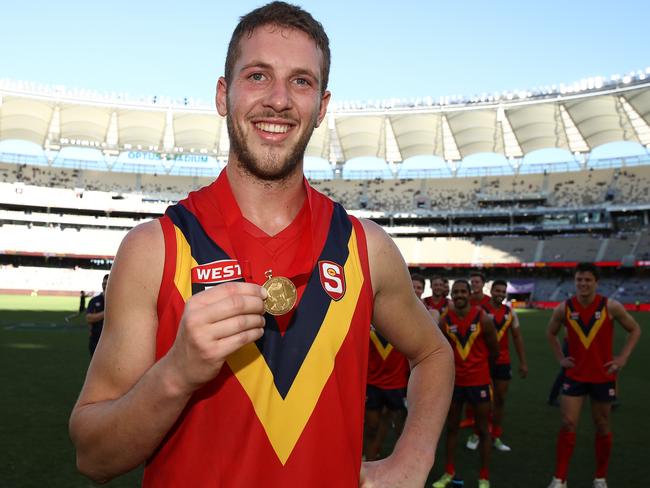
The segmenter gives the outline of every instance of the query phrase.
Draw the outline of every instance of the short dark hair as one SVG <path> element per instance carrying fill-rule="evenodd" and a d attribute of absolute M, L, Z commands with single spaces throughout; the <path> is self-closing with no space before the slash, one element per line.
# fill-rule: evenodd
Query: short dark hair
<path fill-rule="evenodd" d="M 598 267 L 594 263 L 588 262 L 579 262 L 576 267 L 574 274 L 580 272 L 587 272 L 591 273 L 594 277 L 597 282 L 600 278 L 600 271 Z"/>
<path fill-rule="evenodd" d="M 426 285 L 426 281 L 423 275 L 416 273 L 412 273 L 411 276 L 411 280 L 420 282 L 424 286 Z"/>
<path fill-rule="evenodd" d="M 493 288 L 496 286 L 505 286 L 507 289 L 507 283 L 506 281 L 501 279 L 496 279 L 498 280 L 494 280 L 491 285 L 491 288 Z"/>
<path fill-rule="evenodd" d="M 480 277 L 484 284 L 486 281 L 486 279 L 485 274 L 479 271 L 474 271 L 469 274 L 470 278 L 475 276 Z"/>
<path fill-rule="evenodd" d="M 471 292 L 471 288 L 470 284 L 467 280 L 463 279 L 458 279 L 453 282 L 452 289 L 457 283 L 464 284 L 467 289 L 468 292 Z"/>
<path fill-rule="evenodd" d="M 446 279 L 441 275 L 434 275 L 429 278 L 431 283 L 432 283 L 437 280 L 441 280 L 444 283 Z"/>
<path fill-rule="evenodd" d="M 309 36 L 320 50 L 323 56 L 321 70 L 321 94 L 325 91 L 328 84 L 331 56 L 328 37 L 321 23 L 315 20 L 311 14 L 298 6 L 279 1 L 274 1 L 256 9 L 241 17 L 239 22 L 233 32 L 228 48 L 225 64 L 225 70 L 224 77 L 229 85 L 232 80 L 234 66 L 240 54 L 240 40 L 244 35 L 251 36 L 256 28 L 265 25 L 272 25 L 281 28 L 290 28 L 300 30 Z"/>

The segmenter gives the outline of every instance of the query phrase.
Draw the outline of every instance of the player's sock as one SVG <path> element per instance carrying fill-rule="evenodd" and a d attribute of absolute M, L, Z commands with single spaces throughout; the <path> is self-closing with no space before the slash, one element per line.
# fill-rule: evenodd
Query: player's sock
<path fill-rule="evenodd" d="M 576 433 L 561 428 L 557 439 L 556 458 L 556 464 L 555 477 L 562 480 L 566 480 L 568 471 L 569 464 L 576 442 Z"/>
<path fill-rule="evenodd" d="M 502 426 L 497 426 L 493 425 L 492 430 L 492 437 L 495 438 L 499 438 L 502 436 L 503 430 Z"/>
<path fill-rule="evenodd" d="M 608 469 L 612 446 L 612 432 L 603 435 L 596 434 L 595 441 L 596 467 L 596 473 L 595 478 L 606 478 Z"/>
<path fill-rule="evenodd" d="M 487 467 L 481 467 L 479 474 L 479 479 L 482 479 L 489 480 L 489 468 Z"/>
<path fill-rule="evenodd" d="M 445 473 L 452 475 L 456 474 L 455 473 L 455 467 L 454 463 L 446 463 L 445 468 Z"/>

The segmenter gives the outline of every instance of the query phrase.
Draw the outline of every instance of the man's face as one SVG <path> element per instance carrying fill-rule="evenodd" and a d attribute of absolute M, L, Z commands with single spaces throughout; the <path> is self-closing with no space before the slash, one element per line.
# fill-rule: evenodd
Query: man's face
<path fill-rule="evenodd" d="M 472 276 L 470 279 L 470 286 L 471 284 L 472 293 L 477 294 L 481 294 L 483 293 L 484 281 L 480 276 Z"/>
<path fill-rule="evenodd" d="M 108 279 L 108 277 L 104 277 L 102 283 L 102 289 L 104 293 L 106 290 Z"/>
<path fill-rule="evenodd" d="M 454 283 L 451 290 L 451 297 L 453 302 L 456 309 L 462 309 L 466 308 L 469 303 L 469 298 L 470 292 L 465 283 Z"/>
<path fill-rule="evenodd" d="M 579 296 L 586 297 L 592 296 L 596 292 L 597 284 L 598 283 L 593 273 L 588 271 L 584 272 L 576 272 L 574 278 L 576 290 L 576 294 Z"/>
<path fill-rule="evenodd" d="M 444 283 L 444 291 L 443 296 L 447 297 L 450 293 L 450 288 L 449 281 L 445 280 Z"/>
<path fill-rule="evenodd" d="M 507 287 L 503 285 L 499 284 L 500 285 L 493 285 L 490 291 L 490 295 L 495 303 L 501 304 L 507 295 Z"/>
<path fill-rule="evenodd" d="M 413 289 L 415 293 L 418 298 L 422 298 L 421 297 L 424 291 L 424 283 L 418 280 L 412 280 L 412 283 Z"/>
<path fill-rule="evenodd" d="M 230 144 L 231 162 L 237 164 L 247 173 L 263 181 L 281 181 L 300 170 L 304 152 L 314 129 L 324 118 L 330 96 L 330 92 L 320 93 L 322 53 L 307 34 L 299 30 L 268 25 L 255 28 L 251 36 L 243 36 L 239 45 L 239 56 L 234 66 L 232 80 L 229 87 L 223 77 L 219 80 L 217 94 L 217 107 L 221 115 L 226 115 Z"/>
<path fill-rule="evenodd" d="M 443 280 L 441 279 L 435 279 L 431 281 L 432 293 L 432 295 L 437 298 L 439 298 L 443 296 L 447 296 L 445 294 L 445 285 Z"/>

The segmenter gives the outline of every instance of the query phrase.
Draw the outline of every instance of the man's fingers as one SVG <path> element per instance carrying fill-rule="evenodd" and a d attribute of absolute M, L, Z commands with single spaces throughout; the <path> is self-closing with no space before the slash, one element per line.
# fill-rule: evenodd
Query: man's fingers
<path fill-rule="evenodd" d="M 216 340 L 221 340 L 248 330 L 253 329 L 263 328 L 265 324 L 264 316 L 257 314 L 247 314 L 245 315 L 238 315 L 214 324 L 213 325 L 211 337 Z"/>
<path fill-rule="evenodd" d="M 238 282 L 230 282 L 208 288 L 192 297 L 192 300 L 200 304 L 207 305 L 223 299 L 228 296 L 241 295 L 246 295 L 260 298 L 263 300 L 268 296 L 268 292 L 262 287 L 254 283 Z"/>
<path fill-rule="evenodd" d="M 224 338 L 215 343 L 219 351 L 219 355 L 225 357 L 241 348 L 242 347 L 257 340 L 262 337 L 264 330 L 263 328 L 254 328 L 252 329 L 248 329 Z"/>
<path fill-rule="evenodd" d="M 192 314 L 187 316 L 187 321 L 205 324 L 210 324 L 241 315 L 254 314 L 263 315 L 264 311 L 264 303 L 260 296 L 234 294 L 223 296 L 219 299 L 211 303 L 196 304 L 192 304 Z"/>

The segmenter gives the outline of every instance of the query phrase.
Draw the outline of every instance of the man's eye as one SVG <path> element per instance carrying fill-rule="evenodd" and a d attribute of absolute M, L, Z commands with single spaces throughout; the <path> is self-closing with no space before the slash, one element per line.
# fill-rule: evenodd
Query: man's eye
<path fill-rule="evenodd" d="M 264 76 L 262 73 L 254 73 L 250 75 L 249 78 L 254 81 L 263 81 L 265 77 Z"/>
<path fill-rule="evenodd" d="M 297 78 L 295 81 L 296 84 L 303 86 L 309 86 L 310 84 L 309 80 L 308 80 L 304 78 Z"/>

